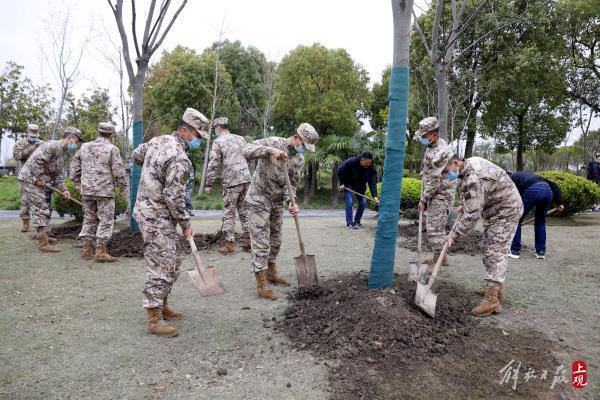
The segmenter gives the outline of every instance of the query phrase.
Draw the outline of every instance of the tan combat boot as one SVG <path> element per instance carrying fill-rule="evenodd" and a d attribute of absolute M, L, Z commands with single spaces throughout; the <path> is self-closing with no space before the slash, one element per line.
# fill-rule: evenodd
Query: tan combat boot
<path fill-rule="evenodd" d="M 148 321 L 146 327 L 148 332 L 153 334 L 162 335 L 174 335 L 177 329 L 169 325 L 164 321 L 162 314 L 162 309 L 158 307 L 156 308 L 147 308 Z"/>
<path fill-rule="evenodd" d="M 273 262 L 269 262 L 268 265 L 267 274 L 266 272 L 267 280 L 270 282 L 278 285 L 289 286 L 289 282 L 284 278 L 278 275 L 277 273 L 276 264 Z"/>
<path fill-rule="evenodd" d="M 168 300 L 166 296 L 163 301 L 162 314 L 164 320 L 170 320 L 180 318 L 183 314 L 180 312 L 172 309 L 168 307 Z"/>
<path fill-rule="evenodd" d="M 115 262 L 119 259 L 115 257 L 114 257 L 107 253 L 106 246 L 106 244 L 97 244 L 96 247 L 96 253 L 94 259 L 95 262 L 103 263 L 104 262 Z"/>
<path fill-rule="evenodd" d="M 242 246 L 241 246 L 244 251 L 249 252 L 251 251 L 251 241 L 249 237 L 245 237 L 243 242 Z"/>
<path fill-rule="evenodd" d="M 48 238 L 49 244 L 53 245 L 58 243 L 60 241 L 57 239 L 49 236 Z"/>
<path fill-rule="evenodd" d="M 29 231 L 29 219 L 22 219 L 22 225 L 21 232 L 24 233 Z"/>
<path fill-rule="evenodd" d="M 256 273 L 255 276 L 257 284 L 257 295 L 262 298 L 275 300 L 277 298 L 271 289 L 269 289 L 267 282 L 267 275 L 263 270 L 262 272 Z"/>
<path fill-rule="evenodd" d="M 504 285 L 502 285 L 499 290 L 498 295 L 498 299 L 501 303 L 503 301 L 505 297 L 504 290 Z M 477 289 L 474 290 L 474 294 L 481 296 L 484 296 L 487 290 L 486 286 L 481 288 Z"/>
<path fill-rule="evenodd" d="M 235 245 L 234 242 L 226 242 L 223 246 L 218 248 L 217 251 L 222 254 L 229 254 L 234 253 L 235 249 Z"/>
<path fill-rule="evenodd" d="M 62 250 L 49 244 L 48 236 L 45 234 L 39 234 L 38 237 L 37 242 L 37 246 L 38 250 L 43 251 L 41 252 L 56 253 L 61 252 Z"/>
<path fill-rule="evenodd" d="M 94 247 L 91 241 L 89 241 L 85 240 L 83 245 L 83 249 L 82 258 L 86 260 L 90 260 L 95 257 L 94 256 Z"/>
<path fill-rule="evenodd" d="M 483 299 L 479 305 L 472 309 L 472 314 L 478 316 L 488 316 L 492 313 L 498 313 L 501 309 L 501 305 L 498 296 L 501 286 L 501 284 L 494 282 L 489 282 L 487 285 L 486 292 Z"/>

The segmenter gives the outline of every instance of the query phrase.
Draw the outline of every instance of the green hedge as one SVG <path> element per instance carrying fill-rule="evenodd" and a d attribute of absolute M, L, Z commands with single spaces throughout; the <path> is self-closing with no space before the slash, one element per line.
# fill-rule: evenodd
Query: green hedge
<path fill-rule="evenodd" d="M 75 217 L 77 221 L 83 221 L 83 211 L 81 207 L 72 201 L 66 200 L 61 195 L 54 195 L 52 199 L 53 208 L 59 213 L 64 214 L 69 214 Z M 127 211 L 128 203 L 125 195 L 115 190 L 115 198 L 116 202 L 115 207 L 115 215 L 119 215 L 124 213 Z M 77 191 L 73 182 L 69 177 L 64 181 L 73 199 L 81 201 L 81 195 L 79 191 Z"/>
<path fill-rule="evenodd" d="M 563 198 L 563 203 L 565 209 L 562 215 L 569 215 L 590 209 L 592 205 L 600 203 L 600 186 L 584 178 L 567 172 L 551 171 L 545 171 L 537 174 L 554 182 L 560 187 Z"/>
<path fill-rule="evenodd" d="M 421 180 L 414 178 L 405 177 L 402 179 L 401 200 L 401 210 L 404 210 L 416 208 L 420 200 L 420 192 Z M 378 210 L 378 205 L 377 205 L 369 201 L 369 208 L 376 210 Z M 381 187 L 381 182 L 377 186 L 377 197 L 380 197 Z"/>

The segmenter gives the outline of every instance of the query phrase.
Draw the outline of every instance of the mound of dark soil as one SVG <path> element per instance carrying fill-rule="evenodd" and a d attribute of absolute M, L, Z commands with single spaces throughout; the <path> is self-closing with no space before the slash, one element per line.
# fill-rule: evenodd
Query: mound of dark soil
<path fill-rule="evenodd" d="M 58 239 L 77 239 L 83 225 L 78 224 L 76 225 L 63 225 L 49 229 L 48 236 Z"/>
<path fill-rule="evenodd" d="M 478 231 L 471 231 L 466 235 L 457 239 L 457 240 L 450 250 L 451 253 L 460 253 L 472 255 L 476 255 L 481 254 L 481 246 L 482 232 Z M 398 244 L 399 246 L 416 252 L 418 248 L 418 223 L 414 222 L 412 224 L 404 226 L 398 227 Z M 427 241 L 425 228 L 423 225 L 422 240 L 422 252 L 431 252 L 432 250 Z"/>
<path fill-rule="evenodd" d="M 395 274 L 393 289 L 367 289 L 367 273 L 361 273 L 331 278 L 318 286 L 299 288 L 289 295 L 290 305 L 274 328 L 287 336 L 292 346 L 300 350 L 307 350 L 324 360 L 330 371 L 329 376 L 334 399 L 380 399 L 431 398 L 462 399 L 506 397 L 515 393 L 510 385 L 500 385 L 500 370 L 514 358 L 523 362 L 522 371 L 527 370 L 526 364 L 536 368 L 554 369 L 558 364 L 551 354 L 554 345 L 537 332 L 510 332 L 480 324 L 480 319 L 470 316 L 470 310 L 480 299 L 455 284 L 442 281 L 433 286 L 438 296 L 435 319 L 430 318 L 414 305 L 415 285 L 406 281 L 406 275 Z M 551 382 L 529 382 L 521 384 L 518 394 L 526 398 L 547 398 Z"/>

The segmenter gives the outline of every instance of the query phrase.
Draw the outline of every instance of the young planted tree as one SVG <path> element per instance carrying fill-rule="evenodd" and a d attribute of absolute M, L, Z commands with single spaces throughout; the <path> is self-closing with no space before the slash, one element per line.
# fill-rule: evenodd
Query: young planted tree
<path fill-rule="evenodd" d="M 138 69 L 134 71 L 133 64 L 129 49 L 130 44 L 123 17 L 123 0 L 107 0 L 115 19 L 121 40 L 123 57 L 133 96 L 133 149 L 143 142 L 144 131 L 143 126 L 143 98 L 145 77 L 151 57 L 160 46 L 188 1 L 183 0 L 169 20 L 167 16 L 172 0 L 163 0 L 158 10 L 158 14 L 155 18 L 156 0 L 151 0 L 147 14 L 141 44 L 138 42 L 136 4 L 135 0 L 131 0 L 131 32 L 135 53 L 135 63 Z M 135 204 L 140 177 L 141 169 L 138 165 L 134 164 L 132 172 L 130 188 L 130 229 L 137 232 L 139 229 L 132 215 Z M 162 30 L 164 21 L 169 21 L 167 25 Z"/>

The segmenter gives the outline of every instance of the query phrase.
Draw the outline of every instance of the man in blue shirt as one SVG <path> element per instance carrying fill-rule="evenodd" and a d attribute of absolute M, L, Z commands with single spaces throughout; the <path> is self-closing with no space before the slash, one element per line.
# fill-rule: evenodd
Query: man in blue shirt
<path fill-rule="evenodd" d="M 348 229 L 358 229 L 361 225 L 361 219 L 366 206 L 366 199 L 361 196 L 357 196 L 358 206 L 356 213 L 353 218 L 354 193 L 345 189 L 350 189 L 360 194 L 364 195 L 368 184 L 370 192 L 376 203 L 378 203 L 377 192 L 377 174 L 373 162 L 373 155 L 369 152 L 365 152 L 358 156 L 349 158 L 343 162 L 337 171 L 338 178 L 341 185 L 339 189 L 345 192 L 346 216 L 346 224 Z"/>

